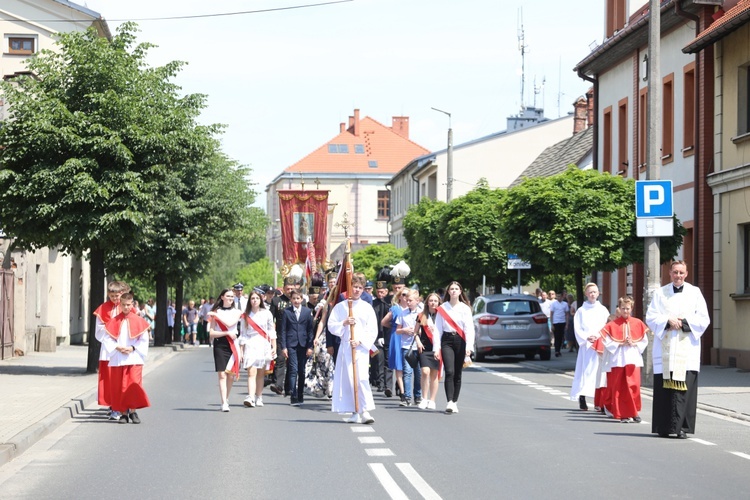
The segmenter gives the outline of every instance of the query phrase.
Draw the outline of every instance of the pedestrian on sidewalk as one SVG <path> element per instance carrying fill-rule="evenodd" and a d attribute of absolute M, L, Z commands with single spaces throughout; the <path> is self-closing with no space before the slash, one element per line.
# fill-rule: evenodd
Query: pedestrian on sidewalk
<path fill-rule="evenodd" d="M 607 371 L 607 386 L 609 393 L 607 408 L 614 418 L 623 422 L 628 422 L 632 419 L 636 423 L 642 422 L 639 414 L 641 407 L 641 395 L 640 391 L 641 381 L 640 373 L 643 366 L 642 354 L 648 344 L 648 335 L 650 331 L 646 325 L 640 320 L 631 316 L 634 302 L 631 296 L 625 296 L 618 299 L 618 317 L 605 325 L 601 332 L 604 346 L 609 353 Z"/>
<path fill-rule="evenodd" d="M 586 397 L 595 398 L 597 383 L 600 359 L 594 344 L 600 337 L 600 331 L 608 321 L 610 311 L 598 301 L 599 293 L 598 286 L 594 283 L 588 283 L 583 290 L 586 300 L 576 312 L 573 322 L 576 339 L 579 345 L 575 369 L 575 373 L 570 395 L 571 401 L 578 401 L 580 410 L 588 410 Z"/>
<path fill-rule="evenodd" d="M 458 413 L 457 403 L 460 392 L 464 362 L 470 357 L 474 344 L 475 334 L 471 307 L 460 283 L 453 281 L 448 286 L 443 303 L 438 309 L 438 315 L 436 321 L 436 329 L 440 337 L 440 350 L 439 359 L 443 360 L 445 372 L 445 379 L 444 383 L 447 401 L 446 413 Z"/>
<path fill-rule="evenodd" d="M 686 433 L 694 434 L 697 410 L 698 376 L 700 369 L 701 337 L 710 324 L 706 302 L 699 288 L 685 281 L 688 275 L 686 262 L 679 260 L 671 262 L 670 271 L 671 283 L 655 291 L 646 316 L 646 322 L 654 333 L 653 362 L 654 378 L 652 432 L 664 438 L 676 433 L 678 439 L 687 439 Z"/>
<path fill-rule="evenodd" d="M 109 365 L 109 360 L 112 353 L 107 348 L 103 341 L 107 334 L 105 329 L 106 323 L 121 312 L 119 305 L 122 294 L 130 291 L 130 287 L 125 283 L 121 281 L 113 281 L 109 283 L 107 288 L 108 300 L 99 306 L 93 313 L 96 317 L 95 330 L 95 338 L 101 343 L 98 370 L 98 405 L 103 406 L 110 407 L 109 418 L 113 420 L 119 420 L 120 414 L 111 410 L 111 381 Z"/>
<path fill-rule="evenodd" d="M 207 316 L 209 320 L 209 338 L 212 342 L 215 366 L 218 377 L 221 402 L 221 412 L 230 412 L 228 398 L 234 381 L 239 378 L 239 369 L 241 358 L 238 342 L 238 323 L 243 312 L 235 307 L 235 297 L 232 289 L 226 288 L 221 293 L 218 299 Z"/>
<path fill-rule="evenodd" d="M 121 413 L 118 423 L 125 424 L 129 421 L 137 425 L 142 421 L 135 410 L 151 406 L 142 384 L 142 376 L 143 366 L 148 353 L 149 343 L 149 325 L 147 321 L 140 317 L 134 309 L 133 295 L 128 292 L 122 294 L 120 298 L 120 307 L 123 311 L 108 321 L 105 328 L 107 334 L 103 338 L 108 350 L 111 354 L 109 362 L 112 386 L 112 410 Z"/>
<path fill-rule="evenodd" d="M 328 322 L 328 328 L 332 335 L 341 338 L 341 345 L 335 365 L 332 402 L 332 411 L 338 413 L 352 413 L 348 423 L 374 424 L 374 419 L 369 412 L 376 409 L 369 381 L 369 352 L 377 337 L 378 325 L 374 310 L 370 304 L 361 299 L 366 281 L 362 273 L 354 273 L 351 279 L 352 314 L 350 317 L 348 300 L 339 302 L 332 310 Z M 358 406 L 354 403 L 354 389 L 356 385 L 358 396 Z M 355 381 L 352 368 L 355 362 L 357 379 Z"/>

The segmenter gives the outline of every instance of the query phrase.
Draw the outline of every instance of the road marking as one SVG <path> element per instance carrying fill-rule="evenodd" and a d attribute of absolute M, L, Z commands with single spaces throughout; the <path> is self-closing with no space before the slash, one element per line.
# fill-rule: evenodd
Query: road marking
<path fill-rule="evenodd" d="M 706 445 L 709 446 L 714 446 L 717 444 L 709 442 L 699 438 L 691 438 L 691 440 L 700 444 Z"/>
<path fill-rule="evenodd" d="M 391 499 L 398 500 L 408 500 L 407 495 L 400 488 L 382 463 L 369 463 L 368 465 Z"/>
<path fill-rule="evenodd" d="M 369 426 L 354 426 L 350 427 L 351 431 L 355 433 L 364 433 L 375 432 L 374 428 Z"/>
<path fill-rule="evenodd" d="M 369 448 L 365 450 L 368 456 L 395 456 L 394 452 L 392 451 L 388 448 Z"/>
<path fill-rule="evenodd" d="M 426 482 L 409 463 L 397 463 L 395 464 L 407 479 L 416 489 L 425 500 L 441 500 L 441 498 Z"/>
<path fill-rule="evenodd" d="M 360 443 L 363 444 L 384 444 L 384 440 L 382 437 L 376 436 L 366 436 L 364 437 L 360 437 L 358 438 Z"/>
<path fill-rule="evenodd" d="M 750 455 L 740 452 L 730 452 L 730 453 L 739 457 L 742 458 L 750 460 Z"/>

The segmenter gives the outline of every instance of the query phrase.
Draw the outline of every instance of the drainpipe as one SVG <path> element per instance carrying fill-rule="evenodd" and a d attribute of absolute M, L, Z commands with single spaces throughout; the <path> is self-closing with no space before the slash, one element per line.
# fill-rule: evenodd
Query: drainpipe
<path fill-rule="evenodd" d="M 700 102 L 698 88 L 699 90 L 702 78 L 699 53 L 695 53 L 695 60 L 694 106 L 694 122 L 695 126 L 694 147 L 694 177 L 695 181 L 694 196 L 694 208 L 699 206 L 699 194 L 698 183 L 704 181 L 699 176 L 700 150 L 698 136 L 698 121 L 697 119 L 700 115 Z M 694 213 L 693 256 L 692 268 L 691 271 L 697 280 L 699 275 L 697 271 L 698 267 L 699 243 L 701 239 L 698 234 L 700 230 L 700 225 L 697 220 L 697 213 Z M 678 0 L 675 3 L 675 14 L 688 20 L 695 22 L 695 36 L 697 37 L 700 33 L 700 17 L 694 14 L 684 11 L 681 6 L 681 2 Z"/>
<path fill-rule="evenodd" d="M 599 131 L 598 122 L 599 96 L 598 97 L 599 89 L 599 84 L 598 79 L 586 75 L 580 70 L 578 70 L 577 75 L 582 79 L 592 83 L 594 90 L 593 128 L 594 127 L 593 135 L 594 135 L 592 150 L 593 162 L 593 169 L 598 171 L 598 129 Z"/>

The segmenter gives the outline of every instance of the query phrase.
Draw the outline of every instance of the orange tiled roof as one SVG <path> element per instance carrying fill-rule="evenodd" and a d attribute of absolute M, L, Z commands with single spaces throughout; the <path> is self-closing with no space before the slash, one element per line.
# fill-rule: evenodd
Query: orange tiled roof
<path fill-rule="evenodd" d="M 429 151 L 368 116 L 359 121 L 359 136 L 354 135 L 354 126 L 350 127 L 337 135 L 320 147 L 292 165 L 286 168 L 284 172 L 321 173 L 387 173 L 394 174 L 415 157 L 429 153 Z M 331 144 L 339 151 L 348 151 L 332 153 L 328 151 Z M 370 162 L 376 162 L 374 167 Z"/>
<path fill-rule="evenodd" d="M 683 52 L 688 53 L 693 53 L 697 52 L 719 40 L 731 33 L 743 25 L 750 21 L 750 0 L 740 0 L 735 6 L 731 8 L 720 18 L 699 34 L 696 38 L 683 48 Z"/>

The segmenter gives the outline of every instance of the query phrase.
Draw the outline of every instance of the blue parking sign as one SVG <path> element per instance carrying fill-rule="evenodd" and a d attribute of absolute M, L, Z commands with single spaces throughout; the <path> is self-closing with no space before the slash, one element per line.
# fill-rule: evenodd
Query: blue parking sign
<path fill-rule="evenodd" d="M 636 218 L 659 218 L 672 217 L 674 213 L 672 184 L 672 180 L 648 180 L 644 181 L 636 181 Z"/>

